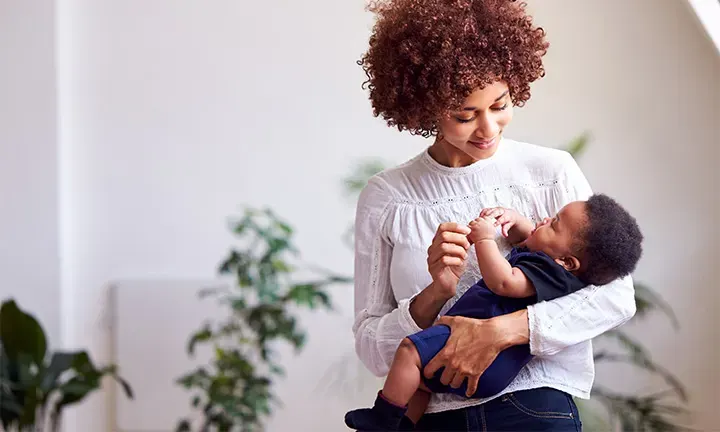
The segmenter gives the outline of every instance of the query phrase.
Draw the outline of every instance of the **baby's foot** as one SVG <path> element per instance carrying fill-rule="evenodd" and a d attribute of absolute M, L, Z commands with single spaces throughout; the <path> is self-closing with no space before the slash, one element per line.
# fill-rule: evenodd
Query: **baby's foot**
<path fill-rule="evenodd" d="M 360 431 L 394 431 L 398 430 L 408 407 L 403 407 L 393 404 L 382 396 L 381 392 L 379 392 L 373 408 L 359 409 L 348 412 L 345 416 L 345 422 L 348 427 Z"/>

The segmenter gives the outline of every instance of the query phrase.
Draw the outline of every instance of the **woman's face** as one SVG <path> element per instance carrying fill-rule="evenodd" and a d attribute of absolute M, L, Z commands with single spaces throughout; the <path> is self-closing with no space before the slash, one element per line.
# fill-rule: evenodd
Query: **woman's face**
<path fill-rule="evenodd" d="M 495 152 L 505 127 L 511 122 L 513 115 L 513 107 L 508 87 L 503 81 L 498 81 L 482 89 L 478 89 L 468 96 L 459 110 L 448 112 L 438 123 L 439 136 L 445 147 L 462 160 L 457 164 L 465 165 L 481 159 L 485 159 L 492 156 Z"/>

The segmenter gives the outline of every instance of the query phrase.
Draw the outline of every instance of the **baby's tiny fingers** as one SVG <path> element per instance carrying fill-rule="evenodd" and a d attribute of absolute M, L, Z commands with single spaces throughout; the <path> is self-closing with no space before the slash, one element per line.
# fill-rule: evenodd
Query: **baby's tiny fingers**
<path fill-rule="evenodd" d="M 491 215 L 495 217 L 501 216 L 501 215 L 505 214 L 505 210 L 503 208 L 497 207 L 492 210 Z"/>
<path fill-rule="evenodd" d="M 504 237 L 508 237 L 509 233 L 509 231 L 514 225 L 514 223 L 505 223 L 507 224 L 503 225 L 502 230 Z"/>
<path fill-rule="evenodd" d="M 503 224 L 513 221 L 512 220 L 511 216 L 507 214 L 504 214 L 498 218 L 498 223 L 499 221 L 502 225 Z"/>

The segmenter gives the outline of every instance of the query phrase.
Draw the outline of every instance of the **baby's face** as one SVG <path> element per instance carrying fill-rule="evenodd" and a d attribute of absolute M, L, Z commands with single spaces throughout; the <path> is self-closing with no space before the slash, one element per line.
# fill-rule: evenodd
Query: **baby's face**
<path fill-rule="evenodd" d="M 529 238 L 525 241 L 525 246 L 534 251 L 541 251 L 553 258 L 557 258 L 572 255 L 572 248 L 574 241 L 581 232 L 587 222 L 587 218 L 585 209 L 586 205 L 584 201 L 576 201 L 564 206 L 554 218 L 547 218 L 537 224 L 535 229 Z"/>

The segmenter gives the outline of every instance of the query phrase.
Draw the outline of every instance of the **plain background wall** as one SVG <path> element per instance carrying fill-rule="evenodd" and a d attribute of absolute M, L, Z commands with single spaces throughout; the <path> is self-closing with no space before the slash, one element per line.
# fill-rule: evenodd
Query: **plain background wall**
<path fill-rule="evenodd" d="M 21 308 L 33 313 L 43 325 L 53 347 L 57 347 L 60 341 L 60 311 L 58 307 L 60 299 L 58 241 L 57 136 L 56 132 L 55 47 L 54 2 L 50 0 L 24 1 L 0 0 L 0 107 L 0 272 L 2 279 L 0 286 L 0 298 L 14 297 Z"/>
<path fill-rule="evenodd" d="M 67 347 L 89 347 L 98 361 L 107 361 L 106 294 L 108 284 L 117 279 L 210 279 L 230 242 L 225 221 L 243 205 L 270 206 L 297 227 L 297 242 L 306 260 L 348 274 L 352 271 L 352 255 L 340 240 L 354 213 L 354 203 L 342 197 L 341 180 L 362 157 L 381 157 L 396 164 L 413 156 L 429 142 L 397 133 L 373 118 L 356 61 L 365 49 L 372 17 L 363 11 L 363 1 L 257 2 L 123 1 L 60 0 L 52 2 L 0 2 L 0 53 L 8 60 L 0 73 L 2 220 L 4 295 L 14 295 L 46 321 L 52 335 L 61 334 Z M 720 59 L 685 3 L 651 0 L 586 2 L 549 0 L 530 2 L 538 23 L 548 31 L 551 47 L 546 63 L 548 76 L 533 87 L 533 99 L 517 113 L 508 136 L 558 148 L 586 129 L 595 139 L 580 162 L 594 188 L 617 197 L 638 219 L 647 235 L 646 254 L 637 272 L 638 279 L 651 285 L 673 304 L 683 327 L 677 334 L 660 318 L 632 327 L 660 363 L 670 366 L 689 387 L 700 430 L 710 427 L 719 387 L 718 318 L 717 259 L 706 250 L 718 241 L 718 144 L 720 140 Z M 308 316 L 304 322 L 311 332 L 310 344 L 299 359 L 288 358 L 289 378 L 277 388 L 287 407 L 271 422 L 271 430 L 339 430 L 344 409 L 367 400 L 375 381 L 357 396 L 350 390 L 314 391 L 323 370 L 339 363 L 363 380 L 352 357 L 350 288 L 336 291 L 337 314 Z M 100 394 L 68 413 L 67 430 L 103 430 L 109 412 Z M 620 369 L 600 370 L 599 379 L 629 388 L 653 389 L 645 378 Z M 144 316 L 151 335 L 168 311 L 158 310 L 156 316 Z M 137 351 L 137 362 L 153 361 Z M 53 89 L 57 77 L 58 105 Z"/>

